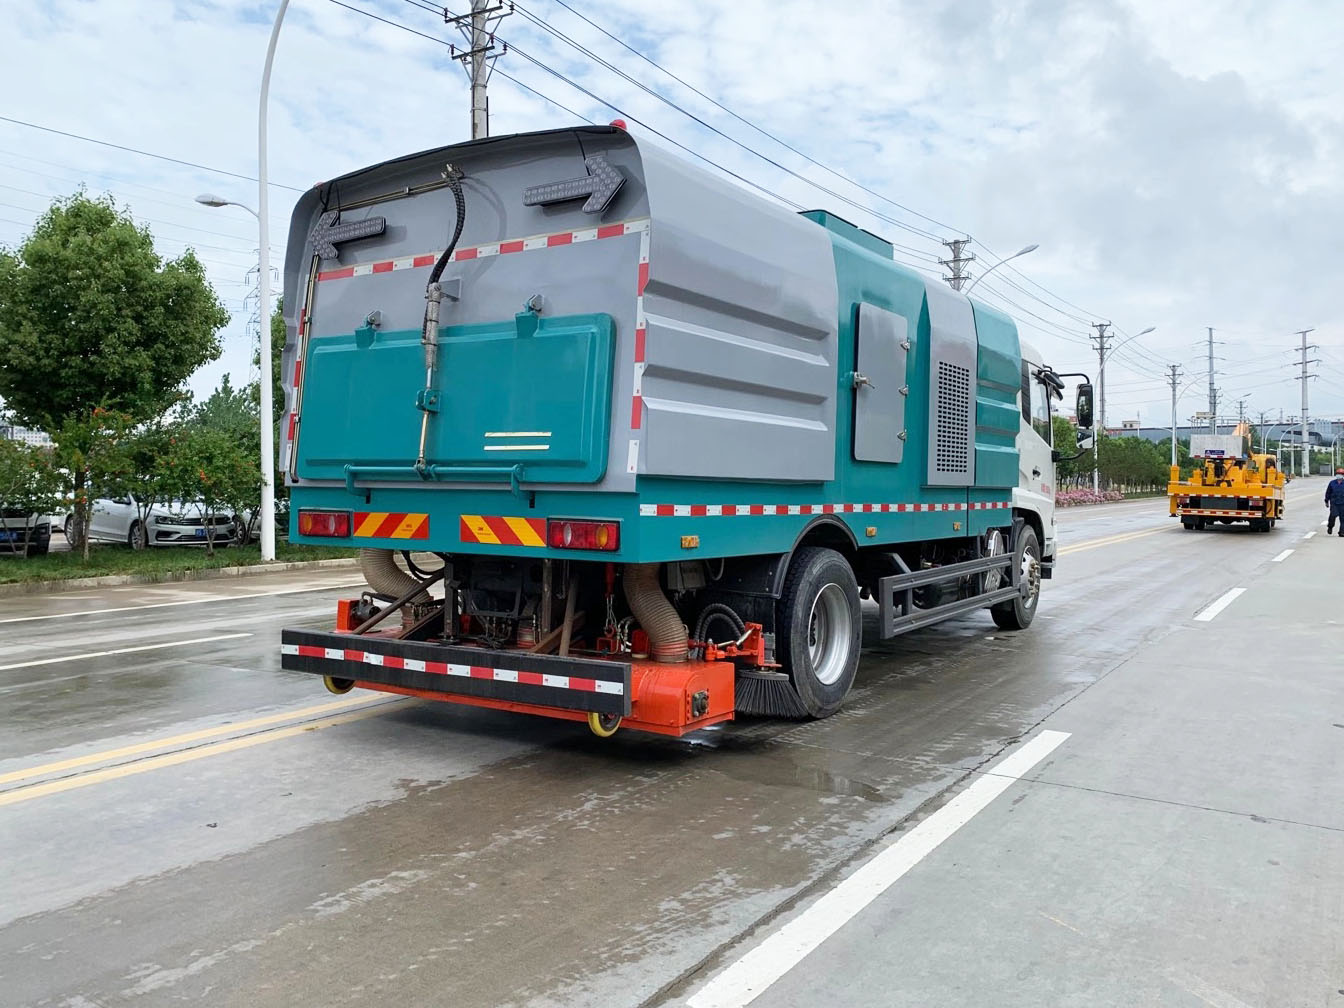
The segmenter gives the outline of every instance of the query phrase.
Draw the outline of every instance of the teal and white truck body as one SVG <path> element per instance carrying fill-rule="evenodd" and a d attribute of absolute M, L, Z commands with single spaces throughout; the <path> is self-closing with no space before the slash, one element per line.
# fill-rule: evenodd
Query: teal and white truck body
<path fill-rule="evenodd" d="M 624 606 L 611 584 L 638 566 L 688 629 L 707 605 L 725 606 L 759 630 L 758 664 L 734 656 L 740 702 L 743 677 L 760 676 L 746 692 L 792 689 L 803 702 L 762 705 L 784 713 L 830 714 L 854 677 L 859 592 L 878 598 L 889 634 L 989 606 L 1003 626 L 1027 625 L 1056 555 L 1050 408 L 1064 385 L 1003 314 L 895 263 L 889 243 L 825 211 L 794 214 L 616 127 L 582 127 L 469 142 L 387 162 L 315 187 L 297 201 L 286 260 L 282 468 L 291 491 L 291 541 L 439 554 L 444 561 L 441 629 L 418 639 L 507 656 L 552 632 L 565 589 L 573 580 L 590 618 L 565 640 L 569 660 L 640 665 L 637 651 L 593 653 L 602 611 L 643 624 L 646 598 Z M 830 654 L 816 636 L 828 626 L 840 635 L 845 664 L 832 684 L 800 682 Z M 703 650 L 656 630 L 652 655 L 670 667 Z M 377 681 L 299 656 L 288 643 L 286 665 L 377 688 Z M 824 570 L 799 600 L 800 563 Z M 517 606 L 495 604 L 513 591 Z"/>

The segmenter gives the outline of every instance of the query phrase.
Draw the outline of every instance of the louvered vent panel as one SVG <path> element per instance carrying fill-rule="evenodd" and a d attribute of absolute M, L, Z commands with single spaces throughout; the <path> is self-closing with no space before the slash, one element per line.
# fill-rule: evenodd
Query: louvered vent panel
<path fill-rule="evenodd" d="M 944 361 L 939 361 L 936 412 L 935 471 L 942 474 L 968 474 L 970 465 L 971 382 L 969 369 Z"/>

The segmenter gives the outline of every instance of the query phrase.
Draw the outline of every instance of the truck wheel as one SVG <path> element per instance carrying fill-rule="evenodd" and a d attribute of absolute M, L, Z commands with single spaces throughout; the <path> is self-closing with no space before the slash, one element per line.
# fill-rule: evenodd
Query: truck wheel
<path fill-rule="evenodd" d="M 1026 593 L 990 607 L 990 612 L 995 624 L 1002 630 L 1024 630 L 1032 623 L 1039 600 L 1041 577 L 1040 546 L 1035 532 L 1030 526 L 1024 526 L 1020 534 L 1016 556 L 1021 584 L 1025 585 Z"/>
<path fill-rule="evenodd" d="M 838 553 L 827 548 L 803 547 L 795 552 L 778 607 L 780 659 L 809 716 L 822 719 L 838 711 L 855 678 L 861 640 L 861 615 L 856 578 L 850 564 Z"/>

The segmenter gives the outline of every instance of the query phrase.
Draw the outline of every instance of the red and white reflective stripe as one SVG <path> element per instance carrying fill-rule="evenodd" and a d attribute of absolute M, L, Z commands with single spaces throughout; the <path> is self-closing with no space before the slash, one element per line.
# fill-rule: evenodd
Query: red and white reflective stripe
<path fill-rule="evenodd" d="M 1011 508 L 1011 501 L 994 502 L 909 503 L 817 504 L 726 504 L 704 505 L 676 504 L 640 504 L 641 517 L 656 516 L 698 517 L 784 515 L 953 512 L 973 510 L 995 510 Z"/>
<path fill-rule="evenodd" d="M 281 650 L 284 655 L 352 662 L 366 665 L 465 678 L 603 694 L 623 695 L 624 683 L 577 676 L 561 675 L 405 658 L 353 649 L 327 648 L 315 646 L 283 644 Z"/>
<path fill-rule="evenodd" d="M 458 262 L 568 245 L 638 233 L 647 233 L 650 219 L 644 218 L 583 229 L 530 236 L 525 238 L 511 239 L 455 249 L 451 261 Z M 432 266 L 443 252 L 439 250 L 416 255 L 363 263 L 320 271 L 316 281 L 321 282 Z"/>
<path fill-rule="evenodd" d="M 644 308 L 644 297 L 649 278 L 649 263 L 650 235 L 647 227 L 641 234 L 636 289 L 635 319 L 631 413 L 630 429 L 632 434 L 627 459 L 627 473 L 637 473 L 639 444 L 638 433 L 642 426 L 643 418 L 642 378 L 645 368 L 647 324 Z"/>
<path fill-rule="evenodd" d="M 1264 517 L 1265 512 L 1261 510 L 1256 511 L 1248 510 L 1223 510 L 1178 508 L 1178 515 L 1216 516 L 1221 517 Z"/>

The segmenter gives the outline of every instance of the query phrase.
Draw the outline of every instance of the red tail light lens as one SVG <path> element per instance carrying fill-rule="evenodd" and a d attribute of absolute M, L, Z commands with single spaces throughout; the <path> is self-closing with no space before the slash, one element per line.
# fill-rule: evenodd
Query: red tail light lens
<path fill-rule="evenodd" d="M 620 542 L 620 523 L 615 521 L 547 519 L 548 541 L 551 548 L 601 551 L 610 552 L 618 550 Z"/>
<path fill-rule="evenodd" d="M 351 533 L 351 513 L 344 511 L 324 511 L 300 510 L 298 516 L 298 526 L 300 535 L 314 537 L 329 537 L 342 538 L 349 537 Z"/>

